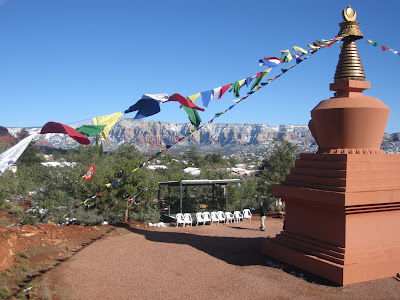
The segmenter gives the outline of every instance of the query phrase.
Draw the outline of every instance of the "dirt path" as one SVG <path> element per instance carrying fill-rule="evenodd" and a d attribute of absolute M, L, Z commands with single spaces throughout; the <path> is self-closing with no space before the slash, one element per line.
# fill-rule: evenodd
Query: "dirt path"
<path fill-rule="evenodd" d="M 49 289 L 47 297 L 53 299 L 203 299 L 379 299 L 400 299 L 400 282 L 392 278 L 347 286 L 339 287 L 304 272 L 268 259 L 260 254 L 260 239 L 268 236 L 275 236 L 282 228 L 282 220 L 267 218 L 267 231 L 261 232 L 258 228 L 259 224 L 258 219 L 237 224 L 205 226 L 186 228 L 163 228 L 123 227 L 116 229 L 123 235 L 114 237 L 92 244 L 44 275 L 42 286 Z"/>

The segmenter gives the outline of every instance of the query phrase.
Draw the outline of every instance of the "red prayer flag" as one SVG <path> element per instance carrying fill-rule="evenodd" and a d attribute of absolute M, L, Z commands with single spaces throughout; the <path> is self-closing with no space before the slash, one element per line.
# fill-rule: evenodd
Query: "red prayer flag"
<path fill-rule="evenodd" d="M 187 99 L 181 95 L 176 93 L 169 97 L 170 98 L 166 101 L 164 102 L 173 101 L 177 101 L 182 105 L 186 107 L 187 107 L 198 110 L 203 111 L 204 111 L 204 109 L 197 106 L 192 102 Z"/>
<path fill-rule="evenodd" d="M 42 128 L 40 132 L 40 134 L 53 133 L 57 133 L 68 134 L 68 135 L 79 143 L 84 145 L 88 145 L 90 144 L 90 140 L 85 136 L 84 135 L 73 128 L 63 124 L 55 122 L 47 122 Z"/>
<path fill-rule="evenodd" d="M 382 46 L 382 50 L 384 51 L 390 49 L 388 47 Z"/>
<path fill-rule="evenodd" d="M 91 179 L 95 176 L 95 166 L 96 165 L 92 164 L 83 177 L 84 177 L 84 182 L 85 182 Z"/>
<path fill-rule="evenodd" d="M 232 83 L 228 84 L 224 86 L 222 86 L 222 87 L 219 94 L 218 99 L 221 99 L 222 95 L 227 91 L 232 84 L 230 84 Z"/>

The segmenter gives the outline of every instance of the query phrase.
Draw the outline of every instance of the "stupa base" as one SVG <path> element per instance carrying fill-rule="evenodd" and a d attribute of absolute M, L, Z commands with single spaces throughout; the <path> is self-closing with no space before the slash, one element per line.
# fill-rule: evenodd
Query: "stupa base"
<path fill-rule="evenodd" d="M 262 240 L 262 250 L 263 254 L 317 275 L 339 284 L 344 285 L 395 276 L 400 270 L 400 155 L 378 154 L 302 154 L 283 184 L 273 186 L 272 192 L 284 201 L 286 209 L 285 230 L 274 238 Z"/>

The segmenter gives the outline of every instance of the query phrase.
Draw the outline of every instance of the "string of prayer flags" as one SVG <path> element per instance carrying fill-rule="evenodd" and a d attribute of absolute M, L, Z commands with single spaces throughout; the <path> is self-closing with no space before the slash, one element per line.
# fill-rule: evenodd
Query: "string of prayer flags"
<path fill-rule="evenodd" d="M 105 125 L 105 126 L 101 133 L 101 139 L 106 141 L 108 134 L 112 128 L 118 121 L 119 119 L 123 114 L 122 112 L 118 112 L 116 113 L 99 117 L 95 118 L 93 118 L 93 121 L 94 125 Z"/>
<path fill-rule="evenodd" d="M 20 141 L 12 147 L 0 154 L 0 175 L 2 175 L 8 168 L 9 167 L 15 163 L 35 136 L 37 135 L 37 131 L 36 133 L 31 134 Z"/>
<path fill-rule="evenodd" d="M 185 107 L 186 107 L 202 111 L 204 111 L 204 109 L 197 106 L 191 101 L 185 98 L 181 95 L 176 93 L 169 97 L 170 98 L 166 101 L 176 101 L 178 102 Z"/>
<path fill-rule="evenodd" d="M 264 58 L 259 60 L 260 64 L 260 66 L 266 65 L 266 66 L 271 68 L 276 66 L 281 63 L 284 62 L 282 59 L 275 57 L 266 57 Z M 251 79 L 250 81 L 247 83 L 250 83 Z"/>
<path fill-rule="evenodd" d="M 191 129 L 186 135 L 178 138 L 176 142 L 172 143 L 172 145 L 167 145 L 166 149 L 162 149 L 154 154 L 148 161 L 150 161 L 168 149 L 175 145 L 181 141 L 186 137 L 190 136 L 194 132 L 202 128 L 200 125 L 201 121 L 196 109 L 184 105 L 183 107 L 188 114 L 189 115 L 193 114 L 191 121 L 194 126 L 195 124 L 195 129 Z M 241 86 L 248 85 L 253 80 L 251 79 L 257 78 L 251 89 L 259 90 L 260 89 L 267 84 L 280 77 L 284 72 L 278 75 L 273 78 L 268 79 L 266 83 L 261 83 L 262 79 L 271 71 L 272 65 L 269 70 L 264 71 L 240 81 L 239 81 L 233 85 L 239 85 L 239 89 Z M 241 101 L 245 100 L 250 95 L 256 91 L 251 91 L 247 93 L 248 95 L 240 99 L 233 100 L 234 104 L 224 111 L 216 114 L 208 123 L 212 123 L 215 118 L 220 116 L 230 110 Z M 219 99 L 229 88 L 233 84 L 228 84 L 228 85 L 214 89 L 211 92 L 210 100 L 219 93 Z M 315 53 L 318 49 L 328 46 L 337 41 L 339 41 L 344 37 L 337 37 L 328 41 L 324 42 L 322 47 L 317 47 L 317 49 L 314 49 L 309 52 L 311 54 Z M 112 183 L 106 184 L 107 188 L 122 180 L 124 178 L 120 178 L 118 181 L 113 181 Z M 167 101 L 178 101 L 182 104 L 182 99 L 171 99 L 172 95 Z M 144 162 L 138 167 L 132 171 L 132 173 L 147 164 Z M 297 60 L 297 58 L 305 54 L 296 54 L 296 64 L 303 60 Z M 195 94 L 197 98 L 194 100 L 197 100 L 205 92 L 201 93 Z M 188 96 L 189 99 L 184 99 L 193 104 L 191 97 L 196 98 L 192 96 Z M 286 71 L 297 65 L 295 64 L 286 69 L 281 69 Z M 176 94 L 172 96 L 179 96 L 183 98 L 180 94 Z M 286 62 L 282 60 L 280 62 L 278 58 L 279 63 Z M 304 60 L 310 56 L 302 58 Z M 290 60 L 286 57 L 286 61 Z M 278 63 L 274 65 L 275 67 Z"/>
<path fill-rule="evenodd" d="M 42 134 L 53 133 L 57 133 L 66 134 L 68 135 L 79 143 L 84 145 L 88 145 L 90 144 L 90 140 L 85 136 L 81 133 L 79 132 L 75 129 L 69 126 L 60 123 L 54 122 L 49 122 L 44 125 L 39 133 Z"/>
<path fill-rule="evenodd" d="M 106 125 L 83 125 L 78 128 L 77 127 L 77 131 L 87 136 L 95 136 L 101 133 L 105 126 Z"/>
<path fill-rule="evenodd" d="M 85 182 L 91 179 L 95 176 L 95 167 L 94 162 L 89 168 L 83 177 L 84 182 Z"/>

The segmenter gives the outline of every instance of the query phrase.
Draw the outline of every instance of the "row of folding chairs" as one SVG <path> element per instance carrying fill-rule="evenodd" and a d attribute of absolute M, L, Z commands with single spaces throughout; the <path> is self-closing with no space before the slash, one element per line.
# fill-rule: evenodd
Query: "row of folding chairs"
<path fill-rule="evenodd" d="M 233 213 L 229 212 L 218 211 L 208 212 L 196 212 L 196 225 L 201 224 L 206 225 L 207 223 L 211 224 L 216 223 L 216 224 L 223 223 L 228 223 L 244 221 L 246 219 L 251 221 L 252 215 L 249 209 L 244 209 L 243 212 L 239 211 L 234 211 Z M 181 212 L 176 215 L 176 226 L 182 225 L 183 226 L 188 225 L 192 226 L 193 222 L 191 214 L 189 213 L 182 214 Z"/>

